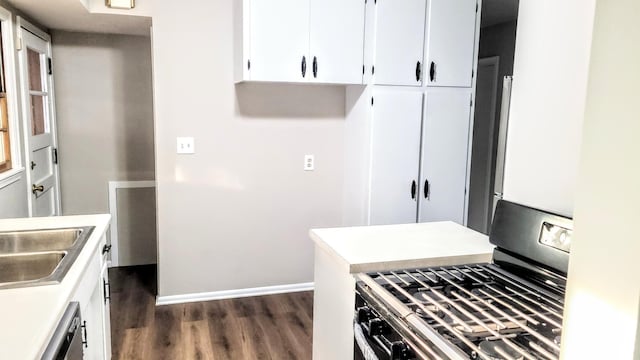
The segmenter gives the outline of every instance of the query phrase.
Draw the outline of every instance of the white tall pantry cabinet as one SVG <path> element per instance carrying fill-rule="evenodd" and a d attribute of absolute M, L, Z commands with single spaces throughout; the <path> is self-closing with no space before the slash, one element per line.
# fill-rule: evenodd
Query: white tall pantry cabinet
<path fill-rule="evenodd" d="M 372 80 L 366 88 L 352 87 L 347 88 L 347 142 L 355 142 L 346 147 L 351 153 L 346 158 L 345 225 L 374 225 L 449 220 L 462 224 L 466 223 L 467 191 L 475 81 L 474 76 L 476 64 L 480 17 L 480 3 L 474 0 L 378 0 L 367 2 L 367 24 L 374 23 L 374 35 L 370 38 L 366 35 L 365 49 L 370 49 L 373 55 L 365 53 L 365 59 L 372 58 L 371 68 L 365 71 Z M 347 202 L 361 204 L 359 209 Z"/>

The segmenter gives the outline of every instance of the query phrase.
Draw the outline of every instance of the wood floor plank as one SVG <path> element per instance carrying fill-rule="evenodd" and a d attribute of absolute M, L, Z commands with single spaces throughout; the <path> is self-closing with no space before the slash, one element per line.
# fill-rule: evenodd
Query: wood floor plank
<path fill-rule="evenodd" d="M 206 303 L 205 308 L 205 314 L 209 328 L 209 333 L 213 351 L 213 355 L 216 360 L 229 360 L 246 358 L 244 355 L 247 334 L 238 322 L 238 318 L 228 311 L 232 302 L 223 300 L 224 301 L 214 301 Z"/>
<path fill-rule="evenodd" d="M 113 359 L 205 359 L 221 360 L 252 359 L 311 359 L 313 292 L 304 292 L 163 306 L 155 307 L 155 266 L 110 268 L 110 278 L 112 286 L 111 318 Z"/>
<path fill-rule="evenodd" d="M 119 349 L 118 354 L 112 353 L 112 359 L 142 360 L 149 359 L 148 347 L 144 346 L 148 341 L 149 328 L 135 328 L 125 330 L 121 349 Z"/>
<path fill-rule="evenodd" d="M 181 340 L 183 348 L 182 353 L 185 359 L 200 360 L 214 360 L 212 345 L 210 339 L 209 328 L 206 320 L 200 320 L 198 321 L 188 321 L 182 322 L 182 329 L 183 337 Z"/>
<path fill-rule="evenodd" d="M 182 358 L 182 349 L 181 342 L 183 337 L 181 323 L 183 308 L 182 306 L 161 306 L 156 308 L 154 322 L 152 327 L 153 341 L 153 349 L 155 358 L 162 359 L 178 359 Z"/>

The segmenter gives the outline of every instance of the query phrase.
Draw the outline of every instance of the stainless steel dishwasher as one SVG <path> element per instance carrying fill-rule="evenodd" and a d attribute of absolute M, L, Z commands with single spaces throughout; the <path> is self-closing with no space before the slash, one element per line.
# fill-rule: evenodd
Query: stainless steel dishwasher
<path fill-rule="evenodd" d="M 83 326 L 81 320 L 80 310 L 78 302 L 71 302 L 67 307 L 41 359 L 44 360 L 81 360 L 83 357 Z"/>

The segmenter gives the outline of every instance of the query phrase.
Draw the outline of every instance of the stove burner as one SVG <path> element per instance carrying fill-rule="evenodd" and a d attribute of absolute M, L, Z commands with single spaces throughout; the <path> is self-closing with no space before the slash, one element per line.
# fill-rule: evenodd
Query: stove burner
<path fill-rule="evenodd" d="M 487 356 L 492 360 L 499 360 L 514 359 L 519 360 L 524 359 L 524 356 L 517 351 L 510 347 L 501 340 L 485 340 L 480 343 L 478 347 L 483 354 Z M 479 358 L 483 358 L 478 354 L 473 352 L 472 356 L 474 359 Z"/>

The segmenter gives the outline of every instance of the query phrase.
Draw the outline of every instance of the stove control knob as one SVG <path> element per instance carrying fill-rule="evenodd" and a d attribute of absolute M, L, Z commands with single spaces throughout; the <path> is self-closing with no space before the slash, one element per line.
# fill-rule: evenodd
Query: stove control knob
<path fill-rule="evenodd" d="M 374 318 L 374 319 L 369 320 L 368 328 L 369 332 L 368 336 L 384 335 L 388 334 L 390 331 L 389 325 L 383 320 L 378 318 Z"/>
<path fill-rule="evenodd" d="M 402 341 L 398 341 L 391 344 L 391 359 L 398 360 L 411 360 L 416 359 L 416 355 L 408 345 Z"/>
<path fill-rule="evenodd" d="M 371 311 L 368 307 L 364 306 L 366 307 L 361 307 L 356 310 L 356 316 L 357 322 L 361 324 L 364 323 L 368 322 L 372 316 L 371 315 Z"/>

